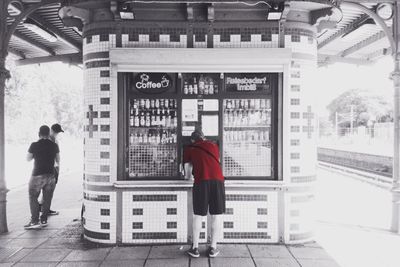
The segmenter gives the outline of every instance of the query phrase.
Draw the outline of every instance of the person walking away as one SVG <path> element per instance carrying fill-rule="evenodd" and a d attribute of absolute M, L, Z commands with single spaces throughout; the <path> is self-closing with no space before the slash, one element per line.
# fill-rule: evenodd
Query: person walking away
<path fill-rule="evenodd" d="M 217 242 L 222 232 L 222 225 L 221 223 L 222 215 L 225 211 L 225 195 L 224 178 L 219 160 L 219 150 L 218 145 L 210 141 L 204 139 L 204 135 L 201 130 L 196 130 L 191 135 L 191 144 L 184 149 L 184 160 L 185 178 L 190 179 L 193 171 L 194 177 L 193 192 L 193 242 L 192 247 L 186 252 L 192 257 L 199 257 L 200 255 L 198 248 L 202 221 L 209 211 L 212 220 L 211 225 L 212 236 L 211 245 L 208 249 L 207 253 L 209 257 L 216 257 L 220 252 L 217 248 Z"/>
<path fill-rule="evenodd" d="M 32 143 L 28 149 L 27 160 L 29 161 L 34 160 L 34 165 L 31 177 L 29 183 L 29 200 L 31 215 L 31 219 L 29 223 L 23 227 L 26 229 L 34 229 L 47 226 L 47 219 L 52 199 L 55 183 L 54 167 L 55 161 L 59 167 L 59 149 L 57 144 L 50 140 L 50 128 L 44 124 L 39 130 L 39 141 Z M 39 212 L 40 214 L 38 198 L 41 191 L 43 191 L 43 209 L 42 214 L 40 217 L 40 224 L 39 221 Z"/>

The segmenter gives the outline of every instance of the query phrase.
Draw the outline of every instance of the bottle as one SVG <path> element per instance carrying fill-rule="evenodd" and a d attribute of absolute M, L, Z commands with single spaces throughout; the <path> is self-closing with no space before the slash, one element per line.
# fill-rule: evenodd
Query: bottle
<path fill-rule="evenodd" d="M 134 117 L 134 125 L 135 127 L 139 127 L 140 123 L 140 121 L 138 111 L 136 111 L 136 113 Z"/>
<path fill-rule="evenodd" d="M 140 133 L 137 134 L 138 142 L 139 143 L 143 143 L 144 142 L 143 137 L 144 136 Z"/>
<path fill-rule="evenodd" d="M 203 76 L 204 75 L 200 75 L 200 76 L 198 84 L 198 88 L 199 94 L 204 94 L 205 84 L 205 80 Z"/>
<path fill-rule="evenodd" d="M 197 96 L 198 92 L 198 84 L 196 78 L 197 77 L 194 77 L 193 84 L 193 94 L 196 94 Z"/>
<path fill-rule="evenodd" d="M 209 77 L 205 78 L 204 85 L 204 94 L 207 95 L 209 94 L 209 78 L 207 78 Z"/>
<path fill-rule="evenodd" d="M 147 99 L 145 101 L 145 107 L 146 109 L 150 109 L 150 101 L 151 100 Z"/>
<path fill-rule="evenodd" d="M 135 143 L 134 142 L 134 134 L 132 133 L 130 133 L 130 139 L 129 137 L 130 143 L 131 144 Z"/>
<path fill-rule="evenodd" d="M 133 101 L 133 108 L 136 109 L 138 108 L 138 101 L 139 100 L 135 99 Z"/>
<path fill-rule="evenodd" d="M 169 99 L 165 99 L 165 102 L 164 103 L 166 108 L 169 108 Z"/>
<path fill-rule="evenodd" d="M 160 106 L 161 108 L 165 108 L 165 100 L 164 99 L 160 99 Z"/>
<path fill-rule="evenodd" d="M 189 90 L 187 81 L 185 81 L 184 84 L 184 95 L 187 95 L 188 94 L 188 90 Z"/>
<path fill-rule="evenodd" d="M 165 126 L 165 114 L 163 109 L 160 115 L 160 126 Z"/>
<path fill-rule="evenodd" d="M 212 95 L 214 94 L 214 83 L 212 78 L 210 78 L 209 83 L 209 94 Z"/>
<path fill-rule="evenodd" d="M 139 126 L 144 127 L 145 125 L 145 119 L 144 112 L 141 112 L 140 117 Z"/>
<path fill-rule="evenodd" d="M 260 99 L 255 99 L 255 109 L 260 109 Z"/>
<path fill-rule="evenodd" d="M 155 106 L 155 101 L 156 100 L 152 99 L 150 101 L 150 107 L 152 110 Z"/>
<path fill-rule="evenodd" d="M 193 94 L 193 85 L 191 84 L 189 84 L 188 94 L 190 95 Z"/>
<path fill-rule="evenodd" d="M 156 113 L 153 109 L 151 117 L 150 126 L 157 126 L 156 121 Z"/>
<path fill-rule="evenodd" d="M 150 113 L 146 113 L 145 120 L 145 126 L 149 127 L 150 125 Z"/>
<path fill-rule="evenodd" d="M 160 101 L 161 100 L 157 99 L 155 101 L 155 107 L 158 108 L 160 107 Z"/>
<path fill-rule="evenodd" d="M 134 111 L 132 108 L 130 111 L 130 126 L 134 126 Z"/>
<path fill-rule="evenodd" d="M 218 85 L 216 82 L 214 85 L 214 94 L 218 94 Z"/>
<path fill-rule="evenodd" d="M 140 99 L 139 108 L 142 109 L 145 107 L 145 100 L 144 99 Z"/>

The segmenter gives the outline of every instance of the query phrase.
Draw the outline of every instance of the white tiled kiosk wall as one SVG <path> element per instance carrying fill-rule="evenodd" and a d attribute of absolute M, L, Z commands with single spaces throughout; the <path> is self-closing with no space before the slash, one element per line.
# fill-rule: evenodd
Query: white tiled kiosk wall
<path fill-rule="evenodd" d="M 123 192 L 122 203 L 123 201 L 122 243 L 186 243 L 188 234 L 187 223 L 188 219 L 187 208 L 187 191 L 142 191 L 140 192 Z"/>

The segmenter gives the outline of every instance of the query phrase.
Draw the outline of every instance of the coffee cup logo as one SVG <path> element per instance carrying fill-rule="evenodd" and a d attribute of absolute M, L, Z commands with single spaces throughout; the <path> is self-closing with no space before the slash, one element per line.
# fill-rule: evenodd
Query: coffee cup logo
<path fill-rule="evenodd" d="M 172 87 L 172 80 L 170 76 L 168 74 L 164 73 L 139 73 L 135 76 L 134 81 L 134 88 L 144 93 L 154 94 L 161 93 L 162 93 L 168 90 Z"/>

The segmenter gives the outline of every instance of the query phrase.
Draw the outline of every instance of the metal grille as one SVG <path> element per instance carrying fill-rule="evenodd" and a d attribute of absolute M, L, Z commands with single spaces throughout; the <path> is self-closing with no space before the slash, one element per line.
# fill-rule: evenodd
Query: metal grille
<path fill-rule="evenodd" d="M 177 158 L 177 101 L 174 99 L 130 99 L 129 134 L 129 175 L 131 178 L 138 177 L 166 177 L 177 176 L 178 171 Z"/>
<path fill-rule="evenodd" d="M 223 166 L 225 176 L 271 176 L 271 99 L 225 99 L 223 104 L 224 110 L 223 122 L 224 128 L 223 139 L 224 137 Z"/>
<path fill-rule="evenodd" d="M 142 145 L 131 145 L 129 152 L 129 168 L 131 177 L 139 177 L 148 176 L 152 177 L 169 176 L 177 176 L 177 149 L 176 144 L 170 145 L 165 144 L 149 145 Z"/>

